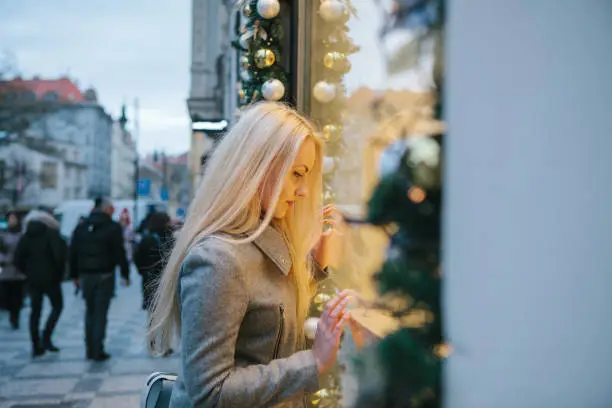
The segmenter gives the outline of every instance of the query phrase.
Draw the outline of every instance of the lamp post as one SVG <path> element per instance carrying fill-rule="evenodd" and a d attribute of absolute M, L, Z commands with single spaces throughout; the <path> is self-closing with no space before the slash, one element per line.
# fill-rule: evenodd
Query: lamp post
<path fill-rule="evenodd" d="M 134 200 L 133 219 L 135 231 L 138 227 L 136 224 L 138 223 L 138 210 L 139 188 L 139 155 L 138 151 L 139 133 L 139 101 L 137 97 L 134 102 L 134 145 L 135 155 L 134 164 L 135 168 L 134 177 Z"/>

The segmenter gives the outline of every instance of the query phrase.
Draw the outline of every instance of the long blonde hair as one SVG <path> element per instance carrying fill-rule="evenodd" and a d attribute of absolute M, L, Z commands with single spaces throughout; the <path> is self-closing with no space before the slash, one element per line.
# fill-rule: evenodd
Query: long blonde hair
<path fill-rule="evenodd" d="M 309 254 L 321 232 L 319 211 L 322 182 L 321 170 L 323 155 L 323 147 L 311 123 L 284 104 L 265 102 L 253 105 L 242 112 L 239 120 L 218 144 L 206 165 L 202 179 L 191 204 L 189 214 L 178 236 L 158 285 L 149 322 L 149 344 L 154 351 L 164 351 L 170 348 L 173 338 L 180 335 L 181 322 L 178 287 L 181 265 L 190 249 L 205 237 L 215 236 L 226 241 L 238 243 L 247 243 L 257 238 L 272 221 L 273 213 L 282 190 L 285 174 L 290 171 L 303 141 L 310 137 L 315 143 L 317 154 L 314 167 L 307 180 L 309 193 L 307 197 L 297 201 L 292 210 L 275 226 L 284 234 L 292 256 L 292 277 L 297 297 L 297 309 L 298 323 L 306 320 L 312 294 L 312 266 L 309 260 Z M 269 211 L 262 215 L 263 186 L 268 187 L 272 194 Z"/>

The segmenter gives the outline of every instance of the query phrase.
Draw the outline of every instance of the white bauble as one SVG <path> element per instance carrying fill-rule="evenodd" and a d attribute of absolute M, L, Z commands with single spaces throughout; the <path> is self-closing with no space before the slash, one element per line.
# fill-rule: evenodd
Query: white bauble
<path fill-rule="evenodd" d="M 244 49 L 249 49 L 250 44 L 253 37 L 252 34 L 248 33 L 247 33 L 240 35 L 239 42 L 240 46 Z"/>
<path fill-rule="evenodd" d="M 320 81 L 314 86 L 313 90 L 313 94 L 316 100 L 322 103 L 329 103 L 335 98 L 336 94 L 336 86 L 325 81 Z"/>
<path fill-rule="evenodd" d="M 440 146 L 433 138 L 426 136 L 420 136 L 409 139 L 408 144 L 410 151 L 408 156 L 408 160 L 413 163 L 418 165 L 418 164 L 422 163 L 431 168 L 438 167 L 440 160 Z"/>
<path fill-rule="evenodd" d="M 324 174 L 331 173 L 334 169 L 336 164 L 334 159 L 333 157 L 325 156 L 323 160 L 322 168 Z"/>
<path fill-rule="evenodd" d="M 304 324 L 304 333 L 307 338 L 311 340 L 314 340 L 316 333 L 319 320 L 319 318 L 311 317 L 307 319 L 306 320 Z"/>
<path fill-rule="evenodd" d="M 327 22 L 333 22 L 339 20 L 343 15 L 345 11 L 345 5 L 338 0 L 325 0 L 320 4 L 319 12 L 322 18 Z"/>
<path fill-rule="evenodd" d="M 251 76 L 249 72 L 250 71 L 245 70 L 241 70 L 240 75 L 241 79 L 246 82 L 251 80 Z"/>
<path fill-rule="evenodd" d="M 259 0 L 257 4 L 257 11 L 260 15 L 266 19 L 270 19 L 275 17 L 279 14 L 280 10 L 280 4 L 278 0 Z"/>
<path fill-rule="evenodd" d="M 266 100 L 271 101 L 278 101 L 282 99 L 285 93 L 285 88 L 283 84 L 280 80 L 276 79 L 270 79 L 265 82 L 262 86 L 262 94 Z"/>

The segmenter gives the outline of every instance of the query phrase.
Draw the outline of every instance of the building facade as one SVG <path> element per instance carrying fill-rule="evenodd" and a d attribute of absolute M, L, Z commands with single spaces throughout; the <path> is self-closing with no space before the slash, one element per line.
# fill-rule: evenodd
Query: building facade
<path fill-rule="evenodd" d="M 192 123 L 191 146 L 188 163 L 192 191 L 199 185 L 203 163 L 220 135 L 234 118 L 237 104 L 237 93 L 235 87 L 237 79 L 237 54 L 230 44 L 233 39 L 237 13 L 231 1 L 223 1 L 192 0 L 192 15 L 190 87 L 187 105 Z"/>
<path fill-rule="evenodd" d="M 63 152 L 53 147 L 32 140 L 28 142 L 13 142 L 3 145 L 0 149 L 0 206 L 4 208 L 19 207 L 34 207 L 42 205 L 48 207 L 54 207 L 66 200 L 86 198 L 86 180 L 87 167 L 80 163 L 66 159 Z"/>
<path fill-rule="evenodd" d="M 111 152 L 112 118 L 98 102 L 95 90 L 89 89 L 82 93 L 74 83 L 68 78 L 61 78 L 57 80 L 34 79 L 26 81 L 18 79 L 20 86 L 32 94 L 32 98 L 45 102 L 49 107 L 47 112 L 38 116 L 30 125 L 27 131 L 27 136 L 42 140 L 58 148 L 61 152 L 65 152 L 67 160 L 87 167 L 87 183 L 85 189 L 86 197 L 111 196 Z"/>

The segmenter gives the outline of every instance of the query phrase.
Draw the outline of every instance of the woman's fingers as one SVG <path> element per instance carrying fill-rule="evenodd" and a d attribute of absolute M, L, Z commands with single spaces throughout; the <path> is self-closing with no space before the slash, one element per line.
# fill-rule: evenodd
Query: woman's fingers
<path fill-rule="evenodd" d="M 345 326 L 350 320 L 350 312 L 345 312 L 342 316 L 337 322 L 335 326 L 332 331 L 332 333 L 337 342 L 339 342 L 342 333 Z"/>
<path fill-rule="evenodd" d="M 344 310 L 350 299 L 351 292 L 347 291 L 342 291 L 333 299 L 328 303 L 322 317 L 325 319 L 330 319 L 328 318 L 336 319 L 340 317 L 340 313 Z"/>

